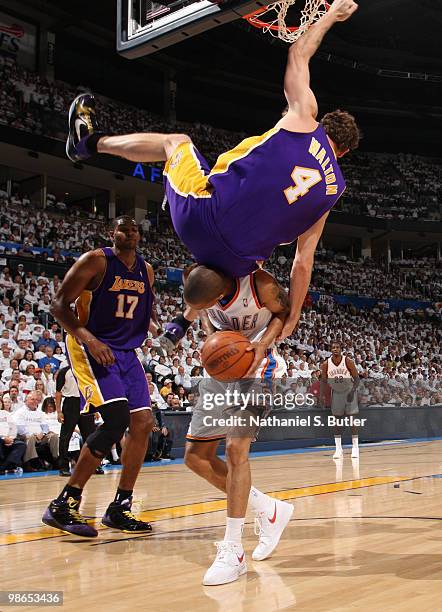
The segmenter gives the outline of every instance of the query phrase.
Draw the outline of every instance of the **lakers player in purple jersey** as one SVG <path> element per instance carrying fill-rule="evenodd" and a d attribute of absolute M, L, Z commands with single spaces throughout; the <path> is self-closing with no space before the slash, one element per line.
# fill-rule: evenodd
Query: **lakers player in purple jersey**
<path fill-rule="evenodd" d="M 123 466 L 115 499 L 108 507 L 102 521 L 104 525 L 127 532 L 151 532 L 151 524 L 138 520 L 131 512 L 132 492 L 147 450 L 148 437 L 153 424 L 150 406 L 150 399 L 143 369 L 134 351 L 143 343 L 150 325 L 153 297 L 153 269 L 136 251 L 140 236 L 136 221 L 124 215 L 114 221 L 112 234 L 113 246 L 86 253 L 70 268 L 52 304 L 52 314 L 68 333 L 66 344 L 70 363 L 80 391 L 83 412 L 99 411 L 104 422 L 85 442 L 75 469 L 68 483 L 57 498 L 51 502 L 43 517 L 43 522 L 58 529 L 85 537 L 96 537 L 98 532 L 79 514 L 82 490 L 100 462 L 110 451 L 113 445 L 121 440 L 129 427 L 129 433 L 125 440 L 122 458 Z M 76 306 L 75 314 L 69 307 L 74 301 Z"/>
<path fill-rule="evenodd" d="M 337 22 L 347 20 L 358 7 L 354 0 L 334 0 L 330 10 L 310 28 L 289 50 L 284 86 L 289 109 L 276 126 L 259 136 L 246 139 L 233 149 L 221 155 L 212 170 L 186 134 L 135 134 L 123 136 L 107 136 L 99 133 L 93 96 L 89 93 L 78 96 L 71 106 L 69 118 L 70 129 L 66 148 L 68 157 L 74 161 L 85 159 L 98 152 L 113 155 L 140 162 L 166 161 L 164 176 L 166 193 L 175 230 L 199 264 L 214 268 L 231 277 L 243 277 L 257 268 L 257 263 L 270 257 L 276 246 L 298 240 L 290 280 L 290 311 L 281 334 L 281 338 L 291 334 L 298 322 L 310 281 L 315 249 L 322 233 L 328 214 L 345 189 L 345 183 L 337 160 L 359 144 L 359 131 L 353 116 L 340 110 L 327 114 L 317 123 L 318 106 L 310 86 L 309 61 L 319 47 L 324 35 Z M 169 330 L 171 340 L 176 341 L 184 335 L 186 329 L 197 313 L 190 308 L 173 323 Z"/>

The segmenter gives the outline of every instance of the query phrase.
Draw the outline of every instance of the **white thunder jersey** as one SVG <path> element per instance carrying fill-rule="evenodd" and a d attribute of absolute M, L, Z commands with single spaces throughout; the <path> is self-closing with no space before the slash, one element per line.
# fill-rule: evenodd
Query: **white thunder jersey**
<path fill-rule="evenodd" d="M 327 361 L 328 364 L 327 369 L 327 381 L 334 392 L 341 393 L 347 393 L 353 388 L 353 378 L 347 366 L 345 356 L 342 356 L 341 360 L 337 366 L 330 356 Z"/>
<path fill-rule="evenodd" d="M 241 333 L 251 341 L 258 341 L 264 334 L 273 316 L 270 310 L 260 304 L 256 287 L 255 273 L 252 273 L 236 280 L 236 289 L 233 295 L 225 297 L 207 310 L 208 317 L 213 326 L 220 331 L 237 331 Z M 271 347 L 267 352 L 266 357 L 257 371 L 256 376 L 260 378 L 279 378 L 287 371 L 285 362 L 277 353 L 275 348 Z"/>

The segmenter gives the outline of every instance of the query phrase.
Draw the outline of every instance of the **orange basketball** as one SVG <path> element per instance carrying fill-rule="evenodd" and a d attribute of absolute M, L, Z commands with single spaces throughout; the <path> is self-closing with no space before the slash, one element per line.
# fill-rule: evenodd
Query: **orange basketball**
<path fill-rule="evenodd" d="M 205 342 L 201 353 L 202 365 L 210 376 L 221 381 L 227 381 L 242 378 L 246 373 L 250 367 L 254 359 L 254 351 L 245 352 L 251 344 L 249 340 L 239 332 L 231 331 L 220 331 L 211 335 Z"/>

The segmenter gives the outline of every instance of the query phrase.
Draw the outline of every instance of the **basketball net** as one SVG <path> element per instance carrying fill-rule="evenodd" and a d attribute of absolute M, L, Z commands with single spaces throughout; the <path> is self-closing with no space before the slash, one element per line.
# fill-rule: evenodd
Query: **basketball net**
<path fill-rule="evenodd" d="M 308 28 L 325 14 L 330 7 L 330 4 L 324 0 L 305 0 L 305 5 L 301 12 L 300 24 L 296 26 L 291 26 L 287 25 L 286 20 L 288 9 L 295 4 L 296 0 L 280 0 L 243 17 L 253 26 L 262 29 L 263 33 L 270 33 L 271 35 L 289 43 L 293 43 L 308 30 Z M 269 19 L 274 16 L 273 20 Z"/>

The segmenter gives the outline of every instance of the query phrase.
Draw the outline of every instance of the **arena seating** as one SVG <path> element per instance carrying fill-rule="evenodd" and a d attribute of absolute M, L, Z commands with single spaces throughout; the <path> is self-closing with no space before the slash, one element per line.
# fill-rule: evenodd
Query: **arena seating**
<path fill-rule="evenodd" d="M 413 155 L 390 155 L 379 153 L 357 152 L 342 160 L 342 166 L 347 182 L 347 190 L 336 209 L 355 214 L 388 219 L 441 220 L 442 172 L 441 160 L 426 159 Z M 66 139 L 66 114 L 70 103 L 78 92 L 74 87 L 59 81 L 51 83 L 34 73 L 29 72 L 18 66 L 11 60 L 0 57 L 0 78 L 2 85 L 0 96 L 0 124 L 62 140 Z M 135 108 L 101 96 L 97 97 L 101 128 L 105 133 L 114 134 L 149 131 L 160 132 L 181 131 L 189 134 L 210 164 L 213 164 L 219 154 L 234 147 L 246 134 L 226 131 L 203 124 L 190 124 L 179 122 L 172 125 L 163 118 L 144 109 Z"/>

